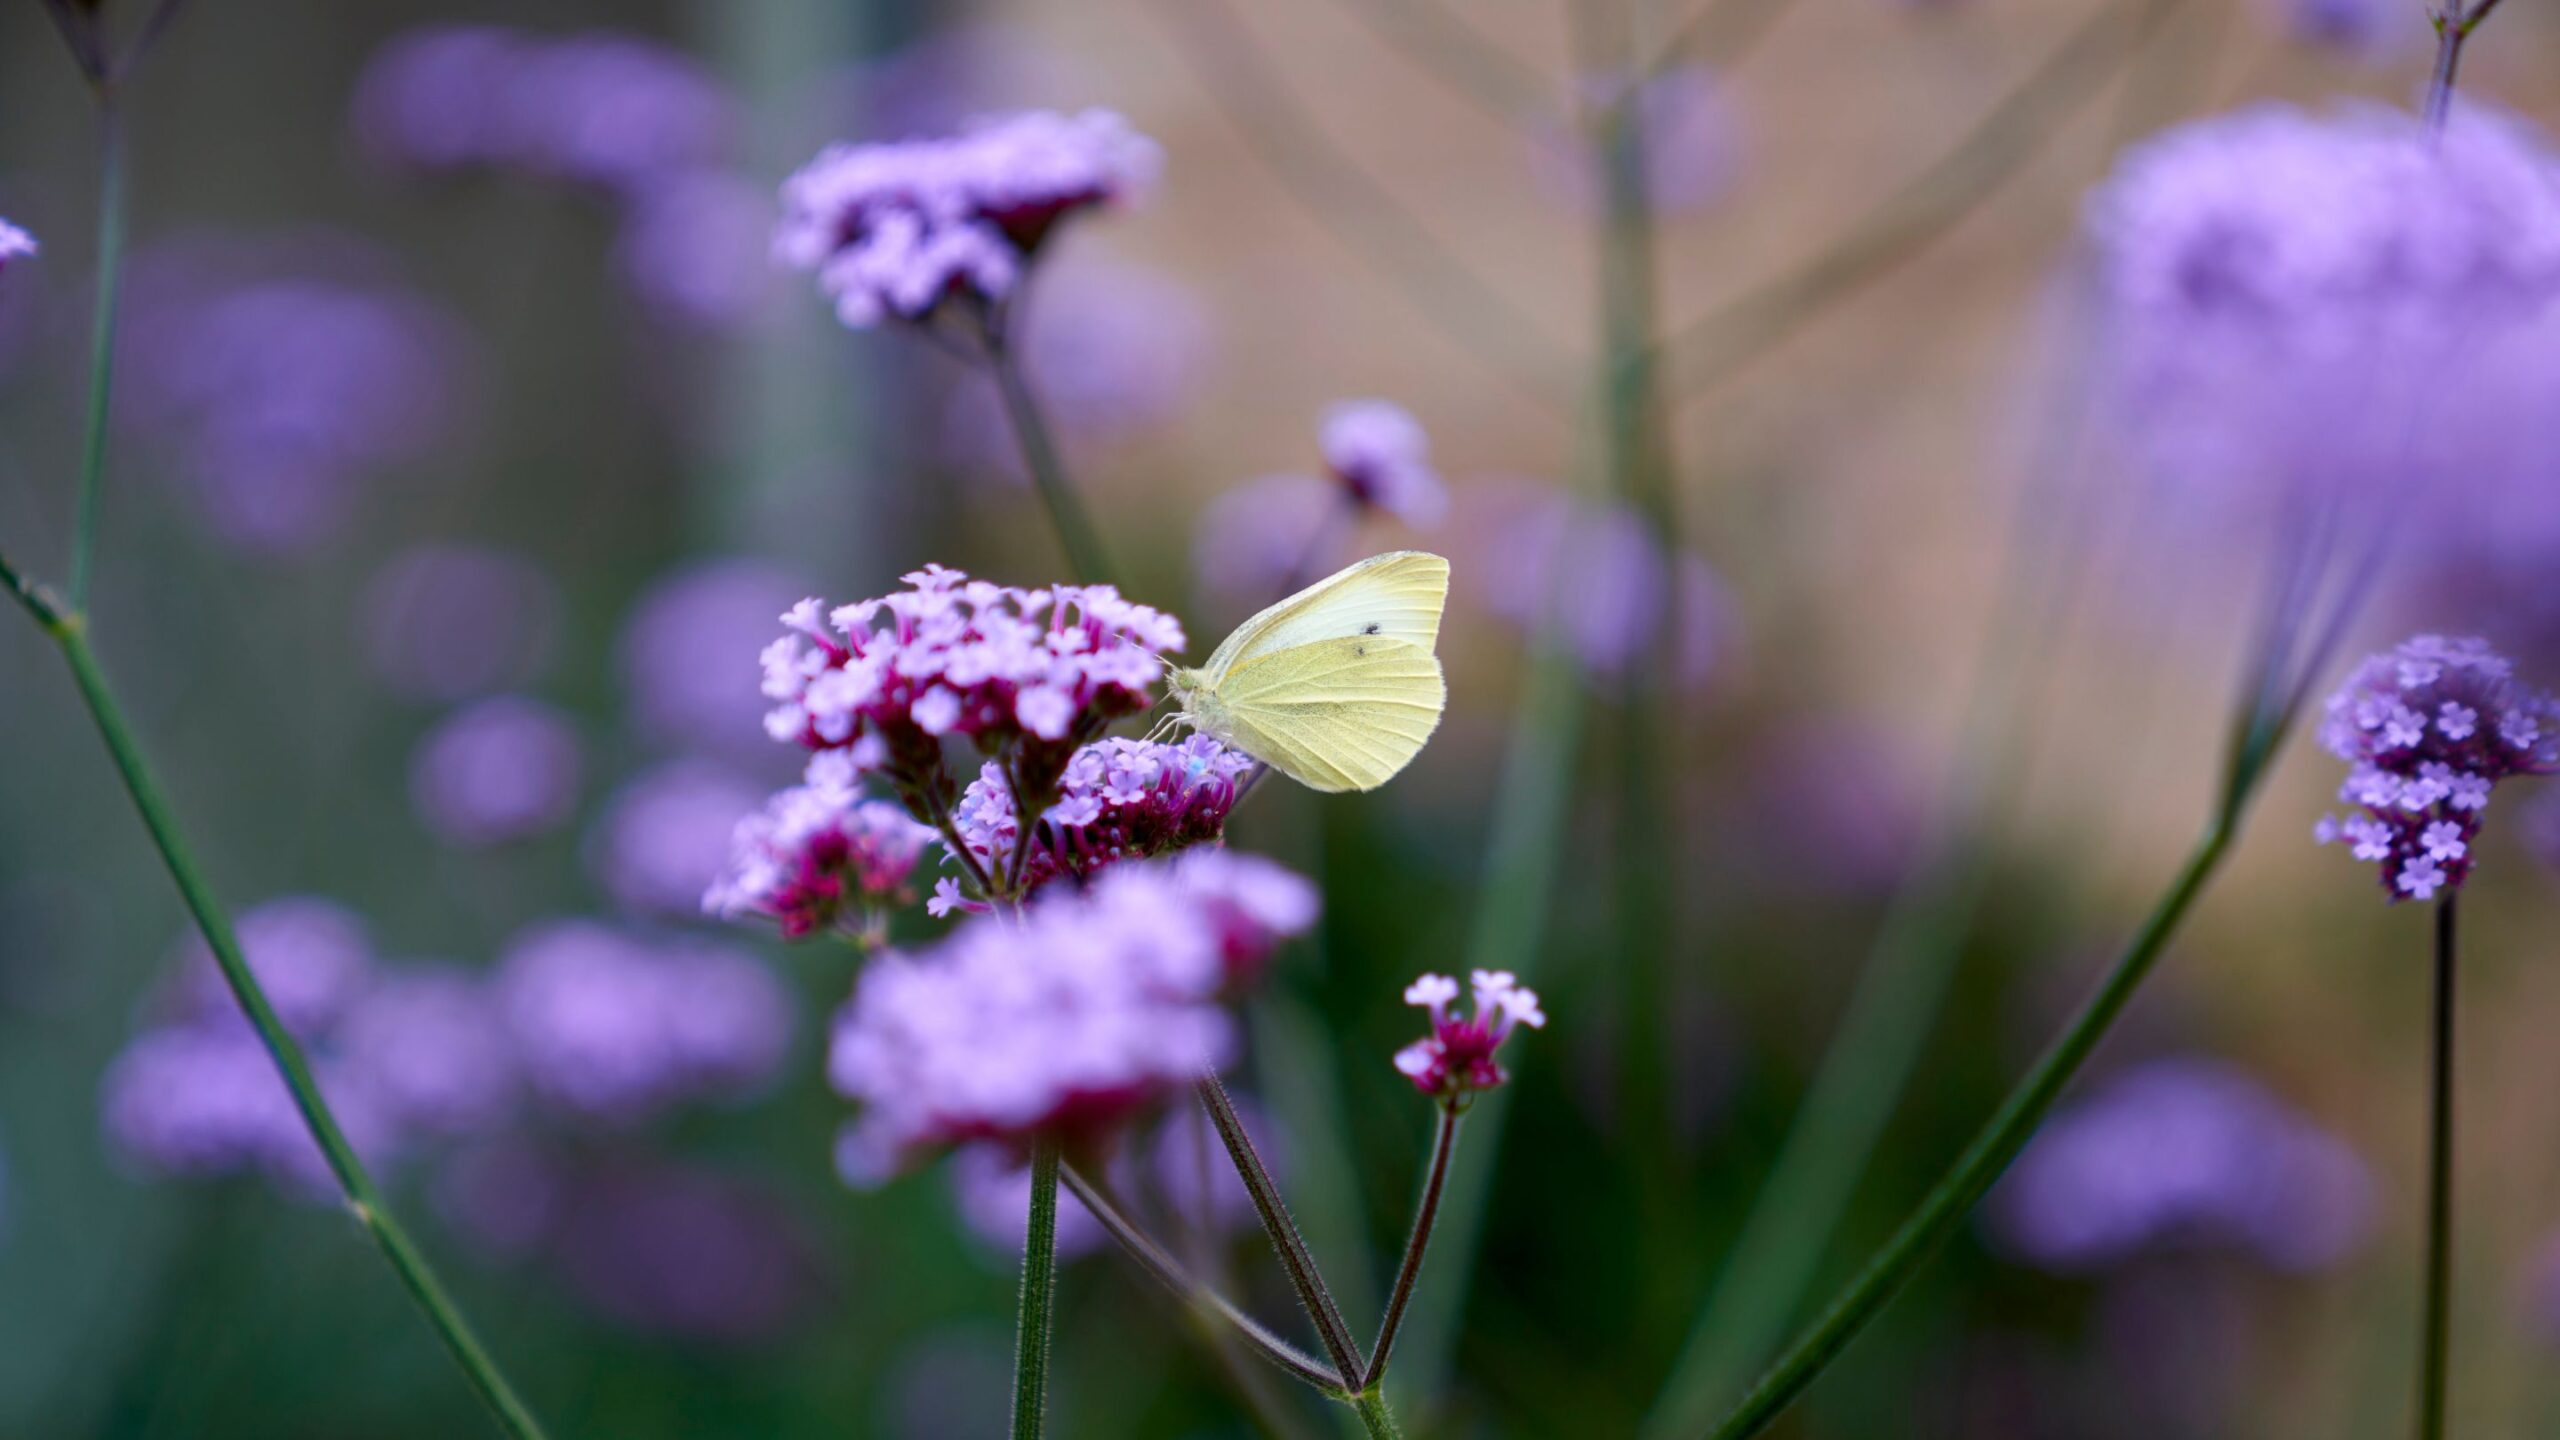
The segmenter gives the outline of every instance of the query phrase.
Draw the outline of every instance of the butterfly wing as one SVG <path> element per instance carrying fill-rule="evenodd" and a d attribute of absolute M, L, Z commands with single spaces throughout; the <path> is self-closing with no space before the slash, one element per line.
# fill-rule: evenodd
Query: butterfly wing
<path fill-rule="evenodd" d="M 1364 791 L 1378 787 L 1408 765 L 1435 730 L 1445 706 L 1446 687 L 1439 661 L 1426 647 L 1405 641 L 1357 633 L 1258 653 L 1237 663 L 1210 700 L 1212 727 L 1218 738 L 1271 765 L 1310 788 L 1325 792 Z"/>
<path fill-rule="evenodd" d="M 1445 558 L 1421 551 L 1396 551 L 1365 559 L 1263 610 L 1239 625 L 1200 669 L 1210 685 L 1221 685 L 1229 672 L 1258 657 L 1326 640 L 1365 636 L 1414 644 L 1427 653 L 1434 649 L 1448 588 L 1449 564 Z"/>

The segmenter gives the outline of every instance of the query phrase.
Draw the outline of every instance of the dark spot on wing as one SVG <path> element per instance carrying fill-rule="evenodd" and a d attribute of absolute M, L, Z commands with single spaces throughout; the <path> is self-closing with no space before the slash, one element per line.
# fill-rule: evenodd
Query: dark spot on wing
<path fill-rule="evenodd" d="M 1366 651 L 1366 646 L 1355 646 L 1354 653 L 1356 657 L 1365 657 Z"/>
<path fill-rule="evenodd" d="M 1381 623 L 1372 621 L 1363 628 L 1361 633 L 1365 635 L 1376 635 L 1380 633 L 1382 628 Z"/>

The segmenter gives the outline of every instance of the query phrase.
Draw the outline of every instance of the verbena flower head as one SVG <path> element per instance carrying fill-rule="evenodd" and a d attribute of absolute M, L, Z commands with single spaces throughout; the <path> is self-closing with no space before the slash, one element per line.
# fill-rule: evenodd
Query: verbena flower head
<path fill-rule="evenodd" d="M 1496 483 L 1476 487 L 1484 492 L 1474 567 L 1485 606 L 1532 637 L 1544 629 L 1595 681 L 1619 687 L 1642 674 L 1694 691 L 1722 673 L 1738 633 L 1733 602 L 1720 577 L 1700 554 L 1666 548 L 1637 513 L 1621 505 L 1589 505 L 1539 483 Z"/>
<path fill-rule="evenodd" d="M 835 766 L 834 783 L 811 783 L 785 789 L 735 825 L 729 865 L 701 899 L 704 913 L 730 919 L 762 917 L 776 922 L 785 938 L 803 938 L 859 916 L 859 912 L 909 899 L 909 879 L 936 833 L 890 801 L 863 797 L 849 766 Z M 843 752 L 828 752 L 819 759 L 843 759 Z"/>
<path fill-rule="evenodd" d="M 1112 736 L 1079 749 L 1060 777 L 1057 800 L 1045 810 L 1028 841 L 1031 848 L 1022 862 L 1021 883 L 1030 890 L 1061 876 L 1084 877 L 1109 864 L 1147 858 L 1217 840 L 1256 761 L 1201 734 L 1171 745 Z M 990 762 L 964 792 L 953 814 L 962 842 L 984 867 L 1009 864 L 1022 837 L 1011 789 L 999 768 Z M 972 905 L 960 898 L 957 883 L 946 878 L 931 905 L 937 915 Z"/>
<path fill-rule="evenodd" d="M 766 801 L 764 789 L 709 761 L 687 758 L 663 763 L 639 774 L 614 792 L 586 843 L 587 866 L 599 884 L 623 906 L 638 913 L 673 918 L 700 915 L 706 892 L 721 878 L 732 856 L 732 831 Z"/>
<path fill-rule="evenodd" d="M 436 836 L 456 846 L 481 847 L 538 835 L 566 822 L 578 799 L 583 750 L 573 723 L 555 707 L 521 696 L 498 696 L 471 704 L 446 719 L 421 742 L 410 766 L 410 796 L 420 818 Z"/>
<path fill-rule="evenodd" d="M 2375 864 L 2388 898 L 2426 900 L 2460 889 L 2476 862 L 2474 847 L 2494 785 L 2506 778 L 2560 769 L 2560 702 L 2516 682 L 2510 663 L 2479 639 L 2420 635 L 2385 653 L 2368 657 L 2327 703 L 2321 743 L 2352 768 L 2338 798 L 2360 809 L 2342 818 L 2324 816 L 2314 831 L 2321 843 L 2345 843 L 2355 858 Z"/>
<path fill-rule="evenodd" d="M 629 712 L 647 740 L 692 751 L 759 759 L 771 756 L 758 724 L 767 709 L 752 656 L 773 636 L 774 617 L 808 593 L 808 581 L 772 562 L 745 555 L 690 562 L 656 579 L 636 599 L 623 622 L 615 647 Z M 699 902 L 698 888 L 687 904 Z"/>
<path fill-rule="evenodd" d="M 12 260 L 36 257 L 40 248 L 35 238 L 28 232 L 4 219 L 0 219 L 0 271 L 4 271 Z"/>
<path fill-rule="evenodd" d="M 1448 499 L 1445 484 L 1429 463 L 1427 434 L 1408 411 L 1384 400 L 1362 400 L 1339 403 L 1326 412 L 1320 435 L 1320 447 L 1330 474 L 1360 506 L 1389 514 L 1417 529 L 1432 529 L 1447 515 Z"/>
<path fill-rule="evenodd" d="M 533 1094 L 568 1117 L 629 1126 L 689 1100 L 736 1098 L 755 1090 L 775 1073 L 788 1051 L 794 1013 L 789 994 L 752 954 L 690 939 L 645 940 L 593 921 L 560 921 L 536 925 L 509 943 L 495 979 L 502 1014 Z"/>
<path fill-rule="evenodd" d="M 1424 1093 L 1451 1104 L 1506 1082 L 1509 1076 L 1494 1055 L 1516 1027 L 1542 1028 L 1547 1021 L 1535 993 L 1519 985 L 1511 972 L 1472 971 L 1473 1014 L 1460 1017 L 1453 1008 L 1461 989 L 1453 977 L 1424 973 L 1403 993 L 1406 1003 L 1427 1009 L 1433 1033 L 1396 1052 L 1394 1065 Z"/>
<path fill-rule="evenodd" d="M 1237 1031 L 1220 998 L 1252 975 L 1282 939 L 1312 925 L 1318 904 L 1311 886 L 1267 860 L 1202 850 L 1168 861 L 1112 867 L 1081 892 L 1054 891 L 1022 916 L 987 916 L 967 921 L 931 952 L 883 957 L 867 967 L 834 1024 L 828 1073 L 837 1091 L 863 1107 L 840 1137 L 836 1159 L 848 1182 L 870 1186 L 930 1153 L 977 1140 L 1019 1145 L 1044 1132 L 1082 1147 L 1098 1142 L 1163 1093 L 1232 1058 Z"/>
<path fill-rule="evenodd" d="M 2101 413 L 2168 498 L 2214 522 L 2261 515 L 2303 529 L 2303 510 L 2336 512 L 2390 536 L 2395 559 L 2447 542 L 2490 547 L 2531 537 L 2545 557 L 2560 520 L 2547 478 L 2560 464 L 2560 428 L 2546 422 L 2560 385 L 2560 171 L 2549 148 L 2524 124 L 2474 105 L 2460 109 L 2441 138 L 2405 112 L 2347 107 L 2326 116 L 2272 104 L 2181 126 L 2129 151 L 2084 207 Z"/>
<path fill-rule="evenodd" d="M 378 570 L 366 586 L 359 615 L 366 665 L 375 681 L 396 695 L 413 700 L 452 703 L 527 684 L 537 678 L 551 661 L 560 629 L 562 603 L 558 586 L 542 568 L 518 551 L 472 543 L 427 544 L 403 551 Z"/>
<path fill-rule="evenodd" d="M 2005 1251 L 2043 1269 L 2073 1274 L 2103 1268 L 2152 1249 L 2179 1246 L 2230 1247 L 2284 1271 L 2316 1268 L 2342 1258 L 2369 1232 L 2374 1210 L 2374 1180 L 2355 1153 L 2236 1069 L 2214 1061 L 2180 1056 L 2147 1063 L 2121 1076 L 2049 1122 L 1993 1194 L 1986 1213 L 1987 1228 Z"/>
<path fill-rule="evenodd" d="M 777 704 L 766 724 L 773 738 L 818 750 L 845 749 L 857 770 L 882 772 L 914 808 L 924 792 L 943 784 L 941 746 L 944 736 L 964 736 L 988 756 L 1005 756 L 1029 795 L 1046 795 L 1078 746 L 1096 737 L 1109 722 L 1147 708 L 1164 667 L 1159 653 L 1184 647 L 1183 627 L 1169 615 L 1125 599 L 1112 586 L 1009 588 L 935 565 L 905 577 L 912 589 L 827 611 L 812 598 L 782 617 L 792 631 L 764 651 L 764 694 Z"/>
<path fill-rule="evenodd" d="M 1161 165 L 1161 151 L 1111 111 L 1089 110 L 1073 116 L 1039 110 L 983 121 L 956 137 L 830 147 L 784 183 L 774 252 L 783 263 L 814 273 L 846 325 L 864 329 L 888 319 L 920 321 L 948 299 L 962 298 L 991 306 L 1006 299 L 1058 224 L 1080 211 L 1133 201 L 1151 185 Z"/>

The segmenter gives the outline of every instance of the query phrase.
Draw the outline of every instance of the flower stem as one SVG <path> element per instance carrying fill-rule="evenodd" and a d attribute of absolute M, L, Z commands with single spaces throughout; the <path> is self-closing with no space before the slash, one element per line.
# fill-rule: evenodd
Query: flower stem
<path fill-rule="evenodd" d="M 1020 1285 L 1015 1362 L 1015 1392 L 1010 1433 L 1015 1440 L 1036 1440 L 1044 1434 L 1051 1335 L 1054 1317 L 1058 1196 L 1061 1162 L 1059 1144 L 1054 1137 L 1044 1136 L 1034 1141 L 1031 1154 L 1031 1193 Z"/>
<path fill-rule="evenodd" d="M 94 555 L 101 514 L 123 252 L 125 247 L 126 177 L 124 124 L 114 90 L 102 87 L 98 92 L 100 175 L 95 293 L 85 440 L 78 488 L 67 589 L 72 609 L 86 609 L 94 568 Z"/>
<path fill-rule="evenodd" d="M 1463 1115 L 1455 1105 L 1444 1101 L 1437 1108 L 1438 1123 L 1432 1159 L 1414 1222 L 1363 1381 L 1365 1391 L 1375 1392 L 1383 1379 L 1396 1336 L 1417 1285 L 1426 1250 L 1433 1230 Z"/>
<path fill-rule="evenodd" d="M 244 957 L 231 924 L 194 859 L 88 644 L 85 616 L 53 605 L 40 590 L 20 585 L 19 592 L 60 647 L 109 754 L 167 869 L 208 945 L 234 997 L 270 1055 L 300 1115 L 339 1186 L 349 1212 L 363 1225 L 501 1428 L 516 1440 L 542 1440 L 544 1433 L 451 1300 L 425 1258 L 393 1215 L 325 1100 L 300 1045 L 282 1023 Z"/>
<path fill-rule="evenodd" d="M 1326 1287 L 1307 1247 L 1219 1079 L 1214 1073 L 1203 1073 L 1196 1087 L 1273 1243 L 1345 1392 L 1357 1391 L 1366 1367 L 1341 1313 Z"/>
<path fill-rule="evenodd" d="M 2452 1226 L 2451 1218 L 2454 1123 L 2456 948 L 2456 898 L 2449 893 L 2438 905 L 2435 920 L 2432 1057 L 2430 1077 L 2429 1173 L 2423 1308 L 2418 1369 L 2418 1407 L 2416 1431 L 2421 1440 L 2441 1440 L 2445 1432 Z"/>
<path fill-rule="evenodd" d="M 2060 1037 L 2012 1091 L 1952 1167 L 1846 1289 L 1711 1434 L 1713 1440 L 1746 1440 L 1771 1426 L 1951 1234 L 2016 1155 L 2147 974 L 2226 855 L 2236 833 L 2237 813 L 2225 810 L 2212 821 L 2126 951 Z"/>
<path fill-rule="evenodd" d="M 986 348 L 988 363 L 1021 452 L 1070 567 L 1081 583 L 1115 583 L 1115 573 L 1102 542 L 1066 471 L 1045 418 L 1029 386 L 1017 350 L 996 322 L 987 329 Z"/>
<path fill-rule="evenodd" d="M 1323 1362 L 1281 1339 L 1226 1298 L 1196 1281 L 1164 1247 L 1125 1215 L 1108 1193 L 1071 1165 L 1061 1167 L 1062 1181 L 1103 1227 L 1143 1269 L 1185 1303 L 1234 1327 L 1258 1354 L 1291 1375 L 1339 1399 L 1349 1392 Z"/>
<path fill-rule="evenodd" d="M 1356 1394 L 1352 1399 L 1354 1410 L 1370 1440 L 1401 1440 L 1402 1434 L 1382 1393 L 1373 1385 Z"/>
<path fill-rule="evenodd" d="M 2424 106 L 2424 118 L 2430 129 L 2440 133 L 2447 122 L 2464 46 L 2470 36 L 2500 4 L 2502 0 L 2484 0 L 2467 11 L 2463 0 L 2447 0 L 2432 19 L 2438 34 L 2438 50 Z"/>

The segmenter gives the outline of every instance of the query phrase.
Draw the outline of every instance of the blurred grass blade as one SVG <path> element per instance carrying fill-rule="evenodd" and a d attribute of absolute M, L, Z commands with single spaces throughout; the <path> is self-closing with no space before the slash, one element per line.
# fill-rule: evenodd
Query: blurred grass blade
<path fill-rule="evenodd" d="M 1301 1198 L 1300 1229 L 1347 1314 L 1360 1317 L 1377 1313 L 1378 1297 L 1372 1253 L 1363 1222 L 1367 1207 L 1348 1143 L 1349 1131 L 1334 1065 L 1337 1049 L 1320 1020 L 1300 998 L 1276 990 L 1252 1007 L 1250 1021 L 1258 1057 L 1261 1094 L 1286 1138 L 1290 1188 Z"/>

